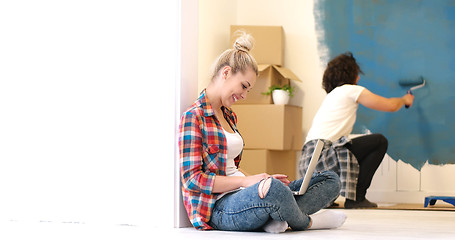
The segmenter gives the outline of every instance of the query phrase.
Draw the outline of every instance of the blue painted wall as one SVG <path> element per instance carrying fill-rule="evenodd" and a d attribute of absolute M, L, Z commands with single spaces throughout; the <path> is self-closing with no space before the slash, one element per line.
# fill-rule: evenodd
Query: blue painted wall
<path fill-rule="evenodd" d="M 315 10 L 317 30 L 325 32 L 319 39 L 319 45 L 329 48 L 329 58 L 350 50 L 357 59 L 365 75 L 361 76 L 359 84 L 366 87 L 371 91 L 386 97 L 396 97 L 404 95 L 407 90 L 398 84 L 400 79 L 415 79 L 422 75 L 426 80 L 428 86 L 414 91 L 415 99 L 414 105 L 409 109 L 404 108 L 395 113 L 378 112 L 364 107 L 359 107 L 357 121 L 354 129 L 354 133 L 362 133 L 367 130 L 383 133 L 389 140 L 388 154 L 395 159 L 401 159 L 419 170 L 427 162 L 438 165 L 455 163 L 455 49 L 455 1 L 445 0 L 376 0 L 344 0 L 340 1 L 328 0 L 315 0 Z"/>

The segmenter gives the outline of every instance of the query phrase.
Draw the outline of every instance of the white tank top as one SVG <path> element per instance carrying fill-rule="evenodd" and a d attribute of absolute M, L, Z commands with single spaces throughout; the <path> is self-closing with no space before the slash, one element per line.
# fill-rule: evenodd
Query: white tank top
<path fill-rule="evenodd" d="M 241 173 L 235 165 L 235 163 L 234 158 L 238 156 L 241 152 L 243 148 L 243 140 L 242 138 L 237 132 L 233 133 L 228 132 L 223 129 L 223 131 L 225 135 L 227 143 L 227 153 L 226 172 L 226 176 L 245 176 L 242 172 Z M 225 192 L 219 195 L 218 196 L 216 200 L 220 199 L 228 193 L 237 191 L 243 188 L 239 188 L 226 192 Z"/>
<path fill-rule="evenodd" d="M 226 171 L 226 175 L 229 176 L 244 176 L 244 174 L 240 172 L 236 166 L 235 165 L 234 159 L 240 154 L 243 148 L 243 140 L 242 138 L 237 132 L 233 133 L 228 132 L 223 129 L 223 131 L 225 135 L 227 143 L 227 154 Z"/>

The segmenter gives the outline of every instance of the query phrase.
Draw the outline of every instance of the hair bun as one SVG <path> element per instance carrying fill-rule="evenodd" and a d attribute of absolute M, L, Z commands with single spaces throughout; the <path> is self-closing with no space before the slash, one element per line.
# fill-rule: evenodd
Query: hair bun
<path fill-rule="evenodd" d="M 235 36 L 235 40 L 233 44 L 233 48 L 225 50 L 222 54 L 218 56 L 217 60 L 213 64 L 211 70 L 211 80 L 216 79 L 219 75 L 222 68 L 226 66 L 230 67 L 233 74 L 240 72 L 244 73 L 249 70 L 253 70 L 257 77 L 258 75 L 258 69 L 257 64 L 253 56 L 249 52 L 253 47 L 254 38 L 249 34 L 247 34 L 243 31 L 236 31 L 233 36 Z"/>
<path fill-rule="evenodd" d="M 239 51 L 248 52 L 253 48 L 253 44 L 254 40 L 252 36 L 242 31 L 236 31 L 235 35 L 239 35 L 235 41 L 233 45 L 234 49 Z"/>

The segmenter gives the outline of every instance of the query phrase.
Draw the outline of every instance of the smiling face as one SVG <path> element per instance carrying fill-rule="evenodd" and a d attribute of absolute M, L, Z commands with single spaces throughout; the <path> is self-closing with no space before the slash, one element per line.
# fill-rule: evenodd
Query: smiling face
<path fill-rule="evenodd" d="M 245 73 L 239 72 L 232 74 L 230 67 L 225 67 L 222 72 L 223 82 L 221 98 L 222 105 L 230 108 L 232 104 L 239 100 L 246 99 L 248 93 L 254 86 L 256 82 L 256 76 L 255 72 L 251 69 L 246 70 Z"/>

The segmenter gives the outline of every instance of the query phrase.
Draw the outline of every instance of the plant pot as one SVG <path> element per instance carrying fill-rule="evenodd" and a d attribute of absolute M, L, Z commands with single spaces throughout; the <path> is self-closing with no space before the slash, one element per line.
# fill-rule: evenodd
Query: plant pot
<path fill-rule="evenodd" d="M 274 104 L 279 105 L 284 105 L 288 104 L 290 99 L 289 92 L 285 90 L 277 89 L 272 91 L 272 99 Z"/>

